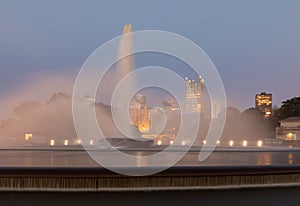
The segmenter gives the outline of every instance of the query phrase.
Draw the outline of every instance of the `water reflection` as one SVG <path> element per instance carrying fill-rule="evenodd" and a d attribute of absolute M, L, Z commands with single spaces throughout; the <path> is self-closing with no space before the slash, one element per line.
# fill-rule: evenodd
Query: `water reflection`
<path fill-rule="evenodd" d="M 137 167 L 146 167 L 147 165 L 147 163 L 144 157 L 143 159 L 142 157 L 145 156 L 144 152 L 136 152 L 137 160 Z"/>
<path fill-rule="evenodd" d="M 263 155 L 258 154 L 257 157 L 257 165 L 271 165 L 272 161 L 272 155 L 271 153 L 267 153 Z"/>
<path fill-rule="evenodd" d="M 177 164 L 177 166 L 225 166 L 270 165 L 277 165 L 300 164 L 300 150 L 296 150 L 292 151 L 272 151 L 264 152 L 242 151 L 214 151 L 207 160 L 200 162 L 198 160 L 199 151 L 190 152 L 181 160 Z M 92 167 L 99 166 L 84 150 L 71 151 L 61 151 L 57 150 L 41 151 L 11 150 L 2 150 L 0 158 L 0 167 L 7 166 L 46 167 Z M 136 156 L 137 157 L 152 155 L 159 151 L 136 151 L 132 150 L 130 151 L 126 151 L 127 154 Z M 130 166 L 142 167 L 146 167 L 150 164 L 143 158 L 137 158 L 137 161 Z M 111 151 L 99 151 L 95 150 L 94 153 L 99 156 L 110 157 L 117 154 Z M 175 152 L 171 152 L 164 158 L 173 158 L 179 151 Z"/>
<path fill-rule="evenodd" d="M 293 153 L 289 153 L 288 156 L 289 164 L 293 164 Z"/>

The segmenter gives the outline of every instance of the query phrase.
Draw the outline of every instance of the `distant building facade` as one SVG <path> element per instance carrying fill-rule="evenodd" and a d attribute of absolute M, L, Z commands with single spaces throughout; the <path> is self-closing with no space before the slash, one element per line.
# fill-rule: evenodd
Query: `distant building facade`
<path fill-rule="evenodd" d="M 129 112 L 131 124 L 136 126 L 141 132 L 145 132 L 149 130 L 150 126 L 149 113 L 148 109 L 146 105 L 146 96 L 137 94 L 139 95 L 135 95 L 131 102 L 130 103 L 130 112 Z"/>
<path fill-rule="evenodd" d="M 164 118 L 164 112 L 168 117 L 169 121 L 167 122 L 166 127 L 163 131 L 163 133 L 167 134 L 172 134 L 177 131 L 178 127 L 178 122 L 180 119 L 180 108 L 176 100 L 172 98 L 163 101 L 163 105 L 161 107 L 153 108 L 148 108 L 146 104 L 146 96 L 140 94 L 136 94 L 132 99 L 130 103 L 129 113 L 130 119 L 131 124 L 136 126 L 140 131 L 145 134 L 149 133 L 155 133 L 155 128 L 160 128 L 156 125 L 160 125 L 160 124 Z M 192 80 L 187 77 L 185 78 L 186 86 L 186 92 L 185 96 L 186 102 L 186 112 L 196 112 L 203 113 L 204 109 L 203 107 L 203 103 L 204 79 L 200 76 L 198 81 Z"/>
<path fill-rule="evenodd" d="M 280 122 L 280 126 L 278 127 L 276 127 L 276 137 L 277 139 L 288 140 L 300 140 L 300 117 L 290 117 L 281 121 Z"/>
<path fill-rule="evenodd" d="M 255 101 L 255 107 L 264 113 L 264 117 L 267 118 L 271 116 L 272 114 L 272 94 L 268 94 L 264 92 L 263 92 L 259 94 L 256 94 Z"/>
<path fill-rule="evenodd" d="M 186 86 L 186 111 L 189 112 L 204 112 L 203 101 L 204 82 L 204 79 L 200 76 L 198 81 L 192 80 L 187 77 L 185 78 Z"/>

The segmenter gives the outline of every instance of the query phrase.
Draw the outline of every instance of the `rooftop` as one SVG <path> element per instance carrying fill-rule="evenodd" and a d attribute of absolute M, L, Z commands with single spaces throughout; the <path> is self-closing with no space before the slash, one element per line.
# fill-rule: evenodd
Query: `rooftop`
<path fill-rule="evenodd" d="M 300 117 L 290 117 L 285 119 L 284 119 L 280 121 L 281 123 L 284 122 L 300 122 Z"/>

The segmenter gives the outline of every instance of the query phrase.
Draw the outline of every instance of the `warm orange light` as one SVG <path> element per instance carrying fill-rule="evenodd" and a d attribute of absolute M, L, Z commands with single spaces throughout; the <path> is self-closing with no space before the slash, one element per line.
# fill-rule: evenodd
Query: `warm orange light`
<path fill-rule="evenodd" d="M 229 141 L 229 145 L 231 148 L 234 144 L 234 141 L 232 140 Z"/>
<path fill-rule="evenodd" d="M 243 144 L 243 147 L 247 147 L 248 143 L 247 140 L 244 140 L 242 144 Z"/>
<path fill-rule="evenodd" d="M 33 137 L 33 134 L 31 133 L 26 133 L 24 136 L 25 140 L 28 141 Z"/>
<path fill-rule="evenodd" d="M 64 143 L 65 146 L 69 145 L 68 144 L 68 140 L 65 140 Z"/>
<path fill-rule="evenodd" d="M 28 134 L 25 134 L 25 140 L 28 141 L 29 141 L 30 138 L 29 138 Z"/>
<path fill-rule="evenodd" d="M 150 126 L 148 122 L 141 122 L 143 123 L 139 124 L 138 129 L 139 127 L 140 132 L 147 132 L 149 130 Z"/>
<path fill-rule="evenodd" d="M 293 134 L 292 133 L 288 133 L 286 136 L 288 140 L 292 140 L 293 138 Z"/>
<path fill-rule="evenodd" d="M 53 140 L 50 140 L 50 145 L 53 146 L 55 145 L 55 140 L 51 139 Z"/>
<path fill-rule="evenodd" d="M 161 145 L 162 143 L 161 139 L 160 141 L 159 139 L 157 142 L 157 145 Z"/>
<path fill-rule="evenodd" d="M 264 146 L 263 145 L 263 141 L 261 140 L 260 140 L 257 142 L 257 146 L 260 147 Z"/>
<path fill-rule="evenodd" d="M 90 140 L 89 144 L 92 146 L 94 143 L 94 141 L 92 140 Z"/>

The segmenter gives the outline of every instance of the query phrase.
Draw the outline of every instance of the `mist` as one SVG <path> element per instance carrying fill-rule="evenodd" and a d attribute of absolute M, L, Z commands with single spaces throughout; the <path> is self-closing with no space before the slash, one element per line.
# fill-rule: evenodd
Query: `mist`
<path fill-rule="evenodd" d="M 75 80 L 75 75 L 71 74 L 69 76 L 57 74 L 49 73 L 45 73 L 38 75 L 32 75 L 32 78 L 30 80 L 20 83 L 20 86 L 16 87 L 11 86 L 6 89 L 4 93 L 3 91 L 0 96 L 1 107 L 0 112 L 0 121 L 14 116 L 14 108 L 18 106 L 23 102 L 32 101 L 42 102 L 46 102 L 49 98 L 53 94 L 57 92 L 63 92 L 67 94 L 71 94 L 73 89 L 73 85 Z"/>
<path fill-rule="evenodd" d="M 66 139 L 70 145 L 77 144 L 78 138 L 73 124 L 72 111 L 72 100 L 71 96 L 61 92 L 53 94 L 46 102 L 42 103 L 35 101 L 29 101 L 19 104 L 14 110 L 15 116 L 1 122 L 0 129 L 0 145 L 25 145 L 29 143 L 24 140 L 24 134 L 32 134 L 32 137 L 30 141 L 33 145 L 49 145 L 50 141 L 54 140 L 56 145 L 63 145 Z M 110 107 L 100 103 L 96 103 L 95 106 L 98 119 L 99 125 L 105 136 L 109 137 L 121 135 L 115 127 L 112 120 Z"/>
<path fill-rule="evenodd" d="M 27 144 L 23 137 L 27 133 L 33 134 L 32 143 L 39 145 L 49 145 L 50 140 L 55 140 L 57 145 L 63 145 L 66 139 L 70 145 L 76 143 L 78 139 L 73 123 L 72 112 L 72 98 L 71 94 L 74 80 L 59 76 L 52 75 L 37 82 L 30 83 L 25 87 L 13 94 L 1 100 L 1 115 L 2 120 L 0 126 L 0 142 L 1 146 L 14 145 L 25 145 Z M 224 130 L 220 140 L 225 146 L 230 140 L 239 141 L 245 139 L 249 141 L 254 141 L 266 138 L 274 137 L 274 126 L 271 120 L 264 119 L 262 114 L 258 110 L 251 108 L 242 112 L 230 106 L 227 110 L 226 122 Z M 99 103 L 95 103 L 95 105 L 98 123 L 102 131 L 106 137 L 119 137 L 123 136 L 115 126 L 112 117 L 110 104 Z M 195 144 L 200 146 L 205 139 L 210 123 L 210 110 L 208 97 L 206 94 L 205 114 L 201 120 L 198 135 Z M 160 106 L 159 103 L 172 97 L 169 93 L 160 91 L 157 89 L 144 89 L 139 92 L 144 94 L 150 102 L 155 102 L 158 104 L 152 105 L 147 104 L 148 109 L 154 106 Z M 167 122 L 167 126 L 174 128 L 179 128 L 180 124 L 180 115 L 169 113 Z M 218 115 L 225 115 L 222 112 Z M 153 121 L 152 125 L 156 125 Z"/>
<path fill-rule="evenodd" d="M 264 140 L 267 138 L 275 138 L 275 122 L 271 119 L 264 119 L 263 114 L 260 110 L 254 108 L 250 108 L 242 112 L 237 109 L 233 107 L 228 107 L 227 110 L 226 121 L 221 140 L 224 144 L 228 144 L 231 139 L 237 144 L 241 144 L 241 141 L 246 140 L 250 142 L 254 143 L 258 140 Z M 219 115 L 223 115 L 222 113 Z"/>

